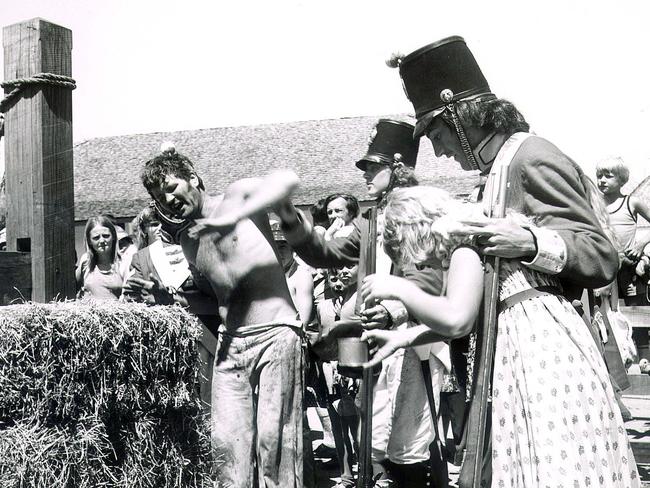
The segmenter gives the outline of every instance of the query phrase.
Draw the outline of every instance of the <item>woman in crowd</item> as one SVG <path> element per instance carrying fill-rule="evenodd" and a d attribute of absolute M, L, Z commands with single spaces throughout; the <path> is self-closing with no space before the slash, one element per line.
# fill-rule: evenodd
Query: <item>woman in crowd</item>
<path fill-rule="evenodd" d="M 86 253 L 81 258 L 75 273 L 77 284 L 83 294 L 98 299 L 105 299 L 118 300 L 122 292 L 123 276 L 121 269 L 121 262 L 118 252 L 116 228 L 108 217 L 101 215 L 89 219 L 85 228 Z"/>
<path fill-rule="evenodd" d="M 606 367 L 589 331 L 571 303 L 552 289 L 561 289 L 557 277 L 529 269 L 516 259 L 503 259 L 500 268 L 499 311 L 492 394 L 492 459 L 494 476 L 508 486 L 535 486 L 541 481 L 570 481 L 574 484 L 625 487 L 639 486 L 638 474 L 621 415 L 617 407 Z M 442 268 L 446 270 L 446 294 L 440 298 L 427 293 L 398 277 L 366 277 L 361 294 L 366 301 L 381 299 L 399 299 L 423 325 L 403 330 L 366 332 L 364 337 L 380 346 L 369 367 L 400 348 L 436 339 L 462 336 L 470 331 L 478 313 L 483 293 L 483 270 L 480 256 L 460 221 L 469 218 L 477 221 L 482 217 L 470 216 L 442 190 L 420 187 L 395 191 L 390 197 L 385 214 L 384 247 L 395 263 Z M 513 303 L 509 299 L 532 285 L 547 291 Z M 506 220 L 521 225 L 529 225 L 528 218 L 512 213 Z"/>

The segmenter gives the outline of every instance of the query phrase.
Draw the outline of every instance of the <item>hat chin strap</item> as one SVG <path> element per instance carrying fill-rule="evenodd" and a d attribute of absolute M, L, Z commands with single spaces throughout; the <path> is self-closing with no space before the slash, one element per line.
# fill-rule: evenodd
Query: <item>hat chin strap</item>
<path fill-rule="evenodd" d="M 460 123 L 457 116 L 455 107 L 456 106 L 452 103 L 446 105 L 446 110 L 450 113 L 454 127 L 462 149 L 472 169 L 477 170 L 481 169 L 475 157 L 466 135 L 464 129 Z"/>

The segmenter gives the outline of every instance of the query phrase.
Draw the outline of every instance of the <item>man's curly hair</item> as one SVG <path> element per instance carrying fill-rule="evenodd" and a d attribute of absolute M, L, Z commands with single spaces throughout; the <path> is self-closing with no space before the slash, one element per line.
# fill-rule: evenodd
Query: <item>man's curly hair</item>
<path fill-rule="evenodd" d="M 476 99 L 459 101 L 456 105 L 456 110 L 459 121 L 465 127 L 473 127 L 485 129 L 489 132 L 506 133 L 527 132 L 531 129 L 523 116 L 513 104 L 507 100 L 498 98 L 480 98 Z"/>
<path fill-rule="evenodd" d="M 145 163 L 145 166 L 141 172 L 140 177 L 144 186 L 151 195 L 153 189 L 161 187 L 167 176 L 174 176 L 189 181 L 192 174 L 195 174 L 194 164 L 185 156 L 174 151 L 160 154 Z M 203 189 L 202 183 L 199 188 Z"/>

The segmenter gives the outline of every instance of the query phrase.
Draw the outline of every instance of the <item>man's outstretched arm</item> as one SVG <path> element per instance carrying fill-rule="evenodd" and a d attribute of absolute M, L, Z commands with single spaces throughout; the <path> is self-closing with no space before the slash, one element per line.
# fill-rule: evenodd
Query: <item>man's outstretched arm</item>
<path fill-rule="evenodd" d="M 196 237 L 207 232 L 216 232 L 227 233 L 237 222 L 262 212 L 266 212 L 269 207 L 275 206 L 288 199 L 298 185 L 299 181 L 298 177 L 292 170 L 281 170 L 271 173 L 263 178 L 249 178 L 236 181 L 228 187 L 225 193 L 223 202 L 228 204 L 228 210 L 219 216 L 200 219 L 196 220 L 194 226 L 189 229 L 188 233 L 190 237 Z"/>

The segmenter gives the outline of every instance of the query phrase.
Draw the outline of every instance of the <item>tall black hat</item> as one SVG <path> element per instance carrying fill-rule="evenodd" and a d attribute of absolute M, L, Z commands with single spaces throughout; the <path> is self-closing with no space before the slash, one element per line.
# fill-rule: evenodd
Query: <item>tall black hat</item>
<path fill-rule="evenodd" d="M 390 165 L 401 162 L 408 167 L 415 168 L 419 147 L 419 140 L 413 138 L 414 126 L 406 122 L 389 119 L 380 119 L 372 130 L 369 140 L 369 146 L 366 155 L 355 164 L 358 168 L 365 171 L 368 162 L 373 162 L 381 164 Z"/>
<path fill-rule="evenodd" d="M 423 47 L 402 58 L 399 62 L 399 70 L 406 94 L 414 107 L 417 120 L 413 137 L 421 136 L 433 118 L 440 114 L 446 107 L 460 100 L 489 96 L 494 97 L 486 80 L 474 57 L 462 37 L 452 36 Z"/>

